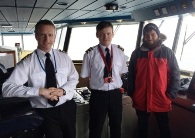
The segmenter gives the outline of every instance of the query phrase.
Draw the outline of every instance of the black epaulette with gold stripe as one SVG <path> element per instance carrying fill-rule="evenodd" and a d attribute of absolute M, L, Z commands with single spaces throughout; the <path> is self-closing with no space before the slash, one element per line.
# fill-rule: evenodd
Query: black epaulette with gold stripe
<path fill-rule="evenodd" d="M 59 49 L 59 52 L 68 53 L 64 51 L 60 49 Z"/>
<path fill-rule="evenodd" d="M 123 51 L 124 51 L 124 47 L 123 49 L 119 44 L 118 47 L 118 48 L 122 50 Z"/>
<path fill-rule="evenodd" d="M 21 61 L 26 59 L 30 57 L 32 54 L 33 53 L 31 53 L 27 55 L 21 59 Z"/>
<path fill-rule="evenodd" d="M 89 49 L 84 52 L 88 53 L 93 50 L 93 47 L 90 47 Z"/>

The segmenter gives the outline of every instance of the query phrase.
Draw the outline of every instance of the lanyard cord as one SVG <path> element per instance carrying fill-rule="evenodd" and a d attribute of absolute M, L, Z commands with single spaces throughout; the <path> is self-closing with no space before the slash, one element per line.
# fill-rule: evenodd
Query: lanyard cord
<path fill-rule="evenodd" d="M 43 70 L 44 72 L 45 70 L 42 64 L 41 63 L 40 59 L 36 50 L 35 52 L 37 56 L 37 58 L 41 67 Z M 52 49 L 53 56 L 54 54 L 54 59 L 55 67 L 54 68 L 56 74 L 57 72 L 57 70 L 56 61 L 55 55 Z"/>
<path fill-rule="evenodd" d="M 113 55 L 113 49 L 111 45 L 111 56 L 110 67 L 108 67 L 108 65 L 106 61 L 106 59 L 100 46 L 101 45 L 98 45 L 100 54 L 103 60 L 105 65 L 108 72 L 109 73 L 110 73 L 112 69 Z"/>

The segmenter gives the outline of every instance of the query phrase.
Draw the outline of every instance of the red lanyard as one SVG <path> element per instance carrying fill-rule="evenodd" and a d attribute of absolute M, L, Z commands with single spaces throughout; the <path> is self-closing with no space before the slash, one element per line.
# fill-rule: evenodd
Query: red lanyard
<path fill-rule="evenodd" d="M 100 46 L 101 45 L 98 45 L 99 49 L 99 51 L 103 60 L 105 65 L 108 72 L 109 73 L 110 73 L 112 69 L 113 57 L 113 50 L 111 45 L 111 54 L 110 67 L 108 67 L 108 65 L 106 61 L 106 59 Z"/>

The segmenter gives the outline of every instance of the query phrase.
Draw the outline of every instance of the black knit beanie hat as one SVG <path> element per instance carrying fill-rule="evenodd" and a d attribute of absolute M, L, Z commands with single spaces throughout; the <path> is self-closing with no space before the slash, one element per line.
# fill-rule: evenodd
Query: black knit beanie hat
<path fill-rule="evenodd" d="M 160 31 L 158 27 L 154 24 L 153 23 L 149 23 L 144 27 L 143 32 L 144 36 L 146 32 L 153 30 L 157 33 L 158 37 L 160 35 Z"/>

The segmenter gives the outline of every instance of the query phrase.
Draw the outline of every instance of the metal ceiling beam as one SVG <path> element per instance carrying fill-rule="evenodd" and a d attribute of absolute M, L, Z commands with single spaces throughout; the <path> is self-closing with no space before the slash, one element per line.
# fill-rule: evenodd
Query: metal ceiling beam
<path fill-rule="evenodd" d="M 104 20 L 109 21 L 115 21 L 120 19 L 121 20 L 135 21 L 131 18 L 130 14 L 129 16 L 123 16 L 109 17 L 96 18 L 84 19 L 80 19 L 70 20 L 66 20 L 54 21 L 55 24 L 70 23 L 87 22 L 91 22 L 104 21 Z"/>

